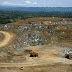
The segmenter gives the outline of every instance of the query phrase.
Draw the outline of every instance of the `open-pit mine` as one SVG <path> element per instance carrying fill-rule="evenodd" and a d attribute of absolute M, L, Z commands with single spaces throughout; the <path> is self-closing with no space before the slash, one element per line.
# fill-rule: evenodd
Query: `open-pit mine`
<path fill-rule="evenodd" d="M 4 24 L 0 24 L 0 71 L 3 72 L 5 68 L 6 72 L 15 72 L 13 71 L 18 72 L 29 72 L 27 71 L 32 72 L 72 72 L 72 55 L 69 57 L 65 56 L 68 55 L 69 51 L 72 51 L 72 18 L 32 18 L 28 19 L 20 21 L 14 23 Z M 30 57 L 30 54 L 33 52 L 37 52 L 38 54 L 38 56 Z"/>

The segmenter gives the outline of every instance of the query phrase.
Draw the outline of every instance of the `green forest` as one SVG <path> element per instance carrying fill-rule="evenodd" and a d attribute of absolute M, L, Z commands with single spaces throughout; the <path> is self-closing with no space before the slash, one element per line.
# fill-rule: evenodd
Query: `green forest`
<path fill-rule="evenodd" d="M 28 18 L 42 17 L 59 17 L 68 18 L 72 18 L 72 12 L 38 12 L 24 11 L 19 11 L 13 10 L 15 11 L 9 11 L 5 10 L 4 12 L 4 10 L 0 10 L 0 24 L 3 24 L 12 23 L 20 20 L 24 20 Z"/>

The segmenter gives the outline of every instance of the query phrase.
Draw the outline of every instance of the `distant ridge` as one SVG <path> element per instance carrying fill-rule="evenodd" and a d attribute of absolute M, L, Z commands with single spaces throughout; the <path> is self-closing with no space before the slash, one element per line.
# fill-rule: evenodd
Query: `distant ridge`
<path fill-rule="evenodd" d="M 4 6 L 0 5 L 0 10 L 10 10 L 8 11 L 14 10 L 25 11 L 38 12 L 72 12 L 72 7 L 20 7 L 8 6 Z"/>

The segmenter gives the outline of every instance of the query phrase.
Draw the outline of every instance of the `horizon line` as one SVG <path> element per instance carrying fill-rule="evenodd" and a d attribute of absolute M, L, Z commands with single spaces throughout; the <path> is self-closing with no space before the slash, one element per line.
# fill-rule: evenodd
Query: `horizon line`
<path fill-rule="evenodd" d="M 0 4 L 2 6 L 14 7 L 34 7 L 32 6 L 15 6 L 9 5 L 11 6 L 7 5 L 2 5 Z M 41 7 L 41 6 L 33 6 L 36 7 Z M 66 6 L 64 7 L 64 6 L 60 6 L 62 7 L 67 8 L 66 7 Z M 72 7 L 71 6 L 67 6 L 68 7 Z M 53 8 L 53 7 L 49 6 L 52 8 Z M 59 6 L 57 6 L 57 7 L 61 7 Z M 45 6 L 42 6 L 42 8 L 43 7 Z M 48 7 L 47 5 L 46 7 Z M 55 7 L 56 7 L 55 5 L 54 8 Z"/>

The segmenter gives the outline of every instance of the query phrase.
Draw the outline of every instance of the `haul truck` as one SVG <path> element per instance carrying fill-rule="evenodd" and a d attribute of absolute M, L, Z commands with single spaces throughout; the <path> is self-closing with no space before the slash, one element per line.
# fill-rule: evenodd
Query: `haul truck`
<path fill-rule="evenodd" d="M 30 54 L 30 57 L 38 57 L 38 52 L 33 52 L 28 54 Z"/>

